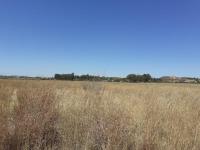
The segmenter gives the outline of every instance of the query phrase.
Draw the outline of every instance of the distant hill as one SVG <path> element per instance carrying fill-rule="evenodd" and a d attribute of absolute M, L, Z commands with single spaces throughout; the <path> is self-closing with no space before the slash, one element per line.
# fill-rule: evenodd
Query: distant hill
<path fill-rule="evenodd" d="M 160 78 L 161 83 L 162 82 L 177 83 L 198 83 L 199 81 L 200 80 L 196 78 L 184 77 L 169 76 L 164 76 Z"/>
<path fill-rule="evenodd" d="M 28 80 L 51 80 L 55 78 L 49 77 L 37 77 L 23 76 L 11 75 L 13 76 L 0 75 L 0 79 L 15 79 Z"/>

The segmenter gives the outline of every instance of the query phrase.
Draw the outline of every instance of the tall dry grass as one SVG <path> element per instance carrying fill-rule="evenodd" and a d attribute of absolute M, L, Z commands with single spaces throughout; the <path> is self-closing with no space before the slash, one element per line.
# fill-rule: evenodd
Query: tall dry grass
<path fill-rule="evenodd" d="M 11 119 L 10 116 L 11 112 L 10 109 L 10 103 L 11 103 L 10 101 L 13 90 L 9 88 L 4 85 L 0 85 L 0 149 L 3 149 L 4 147 L 4 142 L 9 134 L 9 120 Z"/>
<path fill-rule="evenodd" d="M 24 85 L 26 88 L 22 87 L 18 87 L 18 89 L 14 89 L 11 87 L 1 88 L 0 99 L 1 97 L 1 122 L 0 131 L 2 136 L 0 140 L 1 144 L 1 149 L 14 150 L 28 150 L 32 149 L 36 150 L 55 149 L 61 149 L 61 135 L 59 132 L 59 107 L 57 103 L 58 101 L 57 97 L 54 90 L 48 88 L 44 88 L 39 86 L 37 88 Z"/>
<path fill-rule="evenodd" d="M 200 150 L 200 86 L 187 84 L 139 84 L 84 82 L 37 81 L 12 81 L 4 80 L 0 82 L 0 97 L 1 111 L 0 120 L 1 118 L 0 135 L 1 149 L 14 149 L 18 150 L 33 149 L 52 149 L 75 150 Z"/>

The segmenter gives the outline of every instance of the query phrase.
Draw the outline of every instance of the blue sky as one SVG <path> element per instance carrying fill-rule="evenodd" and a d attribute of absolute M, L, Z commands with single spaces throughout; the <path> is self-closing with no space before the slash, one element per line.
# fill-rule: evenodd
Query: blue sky
<path fill-rule="evenodd" d="M 51 76 L 55 73 L 69 73 L 74 72 L 78 74 L 83 74 L 88 73 L 97 75 L 116 76 L 124 76 L 130 73 L 142 74 L 143 73 L 149 73 L 156 77 L 166 75 L 189 76 L 200 77 L 200 0 L 16 0 L 0 0 L 0 74 L 42 76 Z"/>

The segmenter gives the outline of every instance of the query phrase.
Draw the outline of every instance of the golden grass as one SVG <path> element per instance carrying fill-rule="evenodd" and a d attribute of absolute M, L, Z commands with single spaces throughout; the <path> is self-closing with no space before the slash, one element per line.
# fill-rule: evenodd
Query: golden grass
<path fill-rule="evenodd" d="M 117 83 L 89 82 L 44 81 L 0 80 L 0 149 L 17 150 L 44 150 L 48 149 L 79 150 L 200 150 L 200 86 L 189 84 L 139 84 Z"/>

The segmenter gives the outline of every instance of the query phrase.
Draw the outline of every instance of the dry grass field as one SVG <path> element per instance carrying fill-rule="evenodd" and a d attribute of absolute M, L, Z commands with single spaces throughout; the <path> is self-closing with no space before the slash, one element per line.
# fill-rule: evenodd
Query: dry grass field
<path fill-rule="evenodd" d="M 57 149 L 62 150 L 200 150 L 200 85 L 182 84 L 138 84 L 118 83 L 88 82 L 45 81 L 6 80 L 5 80 L 0 80 L 0 150 L 53 150 Z"/>

